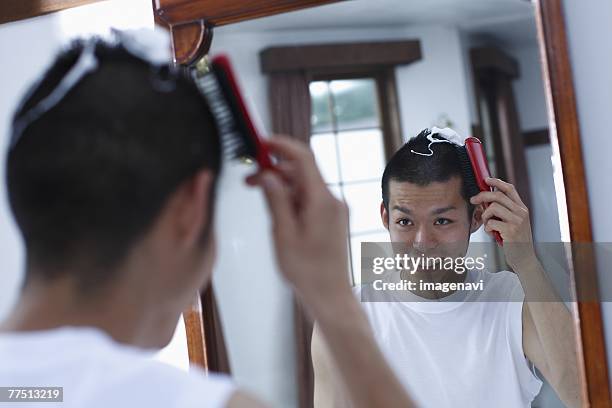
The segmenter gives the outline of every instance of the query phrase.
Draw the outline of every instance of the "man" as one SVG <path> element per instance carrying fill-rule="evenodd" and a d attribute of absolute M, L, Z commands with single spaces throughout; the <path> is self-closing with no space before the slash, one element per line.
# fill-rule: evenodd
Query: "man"
<path fill-rule="evenodd" d="M 487 184 L 496 188 L 496 192 L 483 192 L 469 198 L 456 146 L 451 142 L 459 136 L 446 129 L 438 135 L 427 129 L 409 141 L 388 162 L 382 178 L 381 219 L 393 243 L 405 244 L 408 252 L 416 250 L 428 254 L 465 256 L 471 235 L 483 225 L 486 232 L 498 231 L 503 239 L 503 250 L 508 264 L 515 272 L 492 273 L 473 270 L 463 273 L 437 268 L 400 273 L 403 282 L 475 283 L 482 280 L 484 290 L 462 293 L 437 289 L 423 289 L 416 285 L 398 297 L 377 298 L 373 285 L 356 288 L 384 355 L 420 407 L 527 407 L 539 392 L 541 382 L 530 369 L 525 357 L 538 368 L 567 406 L 580 406 L 580 394 L 572 318 L 563 303 L 548 301 L 556 298 L 533 248 L 528 211 L 513 186 L 498 179 L 488 178 Z M 335 386 L 335 364 L 329 363 L 325 343 L 316 327 L 311 344 L 315 374 L 315 402 L 317 407 L 342 406 L 345 402 L 341 386 Z M 524 298 L 545 301 L 522 302 Z M 491 203 L 485 211 L 482 203 Z"/>
<path fill-rule="evenodd" d="M 26 247 L 26 279 L 17 305 L 0 327 L 0 386 L 13 388 L 47 386 L 63 387 L 63 407 L 259 407 L 265 404 L 235 387 L 228 378 L 195 371 L 185 373 L 151 359 L 146 349 L 159 349 L 169 342 L 181 313 L 199 290 L 209 285 L 216 251 L 213 224 L 215 188 L 221 164 L 219 135 L 207 104 L 187 75 L 153 59 L 151 50 L 141 44 L 110 44 L 94 40 L 78 43 L 60 55 L 15 115 L 7 165 L 8 198 Z M 347 211 L 327 190 L 308 148 L 284 138 L 270 140 L 269 149 L 283 161 L 278 171 L 253 175 L 247 182 L 262 187 L 272 215 L 277 257 L 281 272 L 318 321 L 340 371 L 340 376 L 356 406 L 411 406 L 410 400 L 377 349 L 365 317 L 352 294 L 347 277 L 346 247 Z"/>

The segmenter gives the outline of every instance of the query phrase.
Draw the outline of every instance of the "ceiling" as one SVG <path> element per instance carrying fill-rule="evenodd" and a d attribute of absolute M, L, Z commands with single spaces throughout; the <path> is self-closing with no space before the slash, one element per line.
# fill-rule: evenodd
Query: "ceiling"
<path fill-rule="evenodd" d="M 436 24 L 454 26 L 472 34 L 483 35 L 504 43 L 535 43 L 537 39 L 533 4 L 526 0 L 352 0 L 249 21 L 221 28 L 226 32 L 239 31 L 265 32 L 270 31 L 299 30 L 334 28 L 363 28 L 398 27 L 412 25 Z"/>

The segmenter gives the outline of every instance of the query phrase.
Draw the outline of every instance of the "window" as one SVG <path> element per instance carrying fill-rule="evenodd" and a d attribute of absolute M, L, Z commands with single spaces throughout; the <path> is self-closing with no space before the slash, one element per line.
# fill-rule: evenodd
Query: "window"
<path fill-rule="evenodd" d="M 323 176 L 330 189 L 337 197 L 346 201 L 350 209 L 349 246 L 351 273 L 354 284 L 360 282 L 360 242 L 377 241 L 388 241 L 388 234 L 381 223 L 380 212 L 381 192 L 380 183 L 386 161 L 384 128 L 378 95 L 376 78 L 367 78 L 322 80 L 310 82 L 309 88 L 312 108 L 310 143 Z"/>

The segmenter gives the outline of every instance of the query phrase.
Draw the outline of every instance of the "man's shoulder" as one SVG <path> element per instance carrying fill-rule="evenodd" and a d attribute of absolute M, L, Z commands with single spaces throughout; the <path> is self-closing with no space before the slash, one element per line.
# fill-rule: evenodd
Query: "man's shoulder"
<path fill-rule="evenodd" d="M 230 377 L 222 374 L 207 373 L 198 366 L 190 366 L 187 371 L 164 362 L 158 360 L 154 358 L 154 350 L 143 350 L 129 346 L 115 345 L 107 355 L 99 356 L 101 357 L 99 362 L 102 367 L 119 371 L 124 373 L 125 381 L 142 381 L 149 382 L 149 387 L 151 382 L 157 382 L 183 384 L 186 386 L 194 385 L 199 386 L 204 386 L 207 384 L 211 386 L 224 386 L 232 383 Z"/>
<path fill-rule="evenodd" d="M 236 390 L 236 386 L 229 376 L 207 372 L 197 367 L 191 367 L 186 371 L 163 362 L 154 359 L 151 353 L 118 346 L 109 355 L 101 357 L 96 364 L 99 382 L 102 387 L 96 389 L 92 394 L 111 390 L 139 402 L 144 395 L 156 406 L 163 404 L 171 404 L 171 406 L 194 406 L 198 404 L 204 406 L 219 407 L 224 406 Z"/>
<path fill-rule="evenodd" d="M 237 389 L 229 377 L 212 374 L 207 375 L 203 370 L 194 367 L 186 371 L 154 359 L 156 350 L 147 350 L 116 342 L 101 330 L 90 328 L 66 328 L 30 333 L 8 333 L 0 337 L 0 355 L 8 362 L 0 367 L 0 383 L 4 377 L 24 383 L 39 383 L 56 382 L 61 383 L 65 391 L 64 405 L 68 408 L 83 406 L 93 407 L 124 406 L 173 407 L 196 406 L 223 407 Z M 24 350 L 31 351 L 24 355 Z"/>

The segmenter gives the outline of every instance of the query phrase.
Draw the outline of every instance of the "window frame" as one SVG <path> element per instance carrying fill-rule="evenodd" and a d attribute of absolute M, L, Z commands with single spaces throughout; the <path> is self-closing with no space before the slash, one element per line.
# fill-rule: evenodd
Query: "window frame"
<path fill-rule="evenodd" d="M 340 80 L 352 80 L 369 79 L 374 81 L 380 123 L 379 123 L 383 144 L 385 164 L 390 158 L 401 146 L 403 142 L 398 101 L 396 89 L 395 72 L 393 67 L 373 68 L 368 67 L 364 68 L 353 67 L 337 69 L 338 68 L 312 70 L 307 77 L 309 83 L 320 81 L 328 82 Z M 366 231 L 353 234 L 349 226 L 348 248 L 349 252 L 350 272 L 351 283 L 355 285 L 355 274 L 352 253 L 352 240 L 354 236 L 363 235 L 374 231 Z M 339 180 L 339 183 L 332 183 L 342 189 L 347 184 L 361 184 L 371 182 L 372 180 L 349 181 Z M 342 131 L 337 129 L 333 129 L 334 137 Z M 311 128 L 310 133 L 311 137 L 319 133 L 313 133 Z"/>
<path fill-rule="evenodd" d="M 403 142 L 398 98 L 394 67 L 369 68 L 349 67 L 338 69 L 321 69 L 311 70 L 307 78 L 309 83 L 317 81 L 326 81 L 360 79 L 373 79 L 376 84 L 377 97 L 380 114 L 380 127 L 382 132 L 383 138 L 385 157 L 386 161 L 400 148 Z"/>

